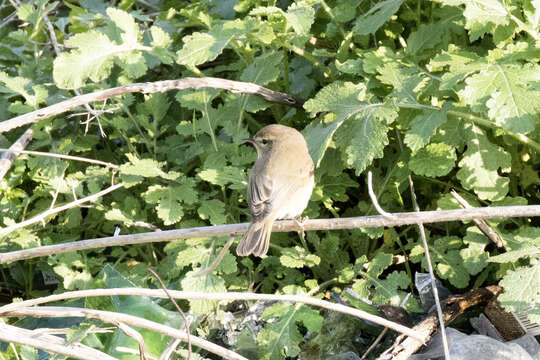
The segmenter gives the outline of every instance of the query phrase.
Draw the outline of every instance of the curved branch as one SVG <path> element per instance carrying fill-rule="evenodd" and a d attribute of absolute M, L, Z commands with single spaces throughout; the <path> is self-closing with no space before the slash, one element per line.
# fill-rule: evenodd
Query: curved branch
<path fill-rule="evenodd" d="M 176 299 L 218 300 L 226 300 L 231 301 L 242 300 L 283 301 L 310 305 L 350 315 L 373 322 L 382 326 L 387 327 L 421 341 L 424 340 L 419 335 L 405 326 L 393 322 L 378 316 L 351 307 L 301 295 L 285 295 L 263 294 L 234 292 L 224 293 L 213 293 L 201 292 L 168 290 L 169 294 Z M 167 298 L 167 295 L 160 289 L 122 288 L 115 288 L 111 289 L 98 289 L 74 291 L 24 301 L 10 304 L 0 307 L 0 316 L 24 316 L 29 315 L 20 313 L 29 309 L 29 307 L 45 303 L 68 299 L 97 296 L 132 295 L 145 296 L 161 298 Z M 46 311 L 47 308 L 41 308 L 41 311 Z M 194 342 L 194 345 L 200 346 Z M 184 331 L 180 332 L 185 335 Z"/>
<path fill-rule="evenodd" d="M 213 88 L 227 90 L 236 93 L 241 93 L 257 95 L 262 97 L 268 101 L 295 107 L 301 108 L 304 102 L 304 100 L 291 95 L 271 90 L 253 83 L 243 82 L 211 77 L 199 78 L 193 78 L 190 77 L 181 79 L 142 83 L 136 83 L 118 87 L 103 90 L 74 97 L 56 104 L 0 122 L 0 133 L 6 132 L 12 129 L 22 126 L 30 124 L 42 119 L 61 114 L 79 106 L 121 95 L 128 93 L 141 93 L 145 94 L 177 90 L 190 89 Z"/>

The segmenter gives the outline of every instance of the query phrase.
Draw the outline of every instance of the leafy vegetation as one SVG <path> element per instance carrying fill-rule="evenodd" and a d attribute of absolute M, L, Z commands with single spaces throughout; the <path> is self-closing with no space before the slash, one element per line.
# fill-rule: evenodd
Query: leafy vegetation
<path fill-rule="evenodd" d="M 41 120 L 33 125 L 34 135 L 29 149 L 97 159 L 119 165 L 119 171 L 93 164 L 21 154 L 0 183 L 0 226 L 5 227 L 47 211 L 52 205 L 66 203 L 107 188 L 113 177 L 127 185 L 87 207 L 76 207 L 0 238 L 1 252 L 69 241 L 111 236 L 118 226 L 123 234 L 159 229 L 185 228 L 247 221 L 246 188 L 248 170 L 257 155 L 240 141 L 265 125 L 276 122 L 303 130 L 316 166 L 316 187 L 305 214 L 312 218 L 375 215 L 362 175 L 371 169 L 378 201 L 389 213 L 412 210 L 407 176 L 411 173 L 422 210 L 460 208 L 448 193 L 454 188 L 474 206 L 539 204 L 540 176 L 540 3 L 536 0 L 486 0 L 482 2 L 455 0 L 314 1 L 210 0 L 191 2 L 179 0 L 110 2 L 82 0 L 63 3 L 35 0 L 16 7 L 0 7 L 0 86 L 0 118 L 4 120 L 75 96 L 73 89 L 86 93 L 125 84 L 197 76 L 211 76 L 250 82 L 307 99 L 303 110 L 272 104 L 254 96 L 209 89 L 138 95 L 129 94 L 91 105 L 100 116 L 86 115 L 86 109 Z M 44 275 L 58 279 L 57 291 L 122 286 L 158 286 L 146 269 L 155 268 L 170 288 L 211 292 L 256 290 L 265 293 L 318 293 L 328 287 L 340 295 L 347 287 L 378 304 L 398 305 L 412 288 L 414 272 L 427 269 L 416 226 L 389 229 L 366 229 L 308 232 L 304 242 L 295 234 L 273 234 L 268 258 L 238 258 L 229 251 L 215 272 L 196 279 L 190 275 L 210 265 L 227 238 L 204 238 L 57 255 L 0 266 L 4 303 L 16 297 L 33 298 L 49 293 L 52 289 L 41 281 Z M 516 219 L 488 221 L 504 240 L 507 252 L 496 248 L 473 225 L 456 222 L 427 227 L 436 274 L 455 292 L 498 282 L 506 289 L 500 300 L 509 309 L 528 312 L 531 320 L 540 323 L 540 230 L 538 220 Z M 252 358 L 277 359 L 288 357 L 323 358 L 346 349 L 361 350 L 353 338 L 372 336 L 374 330 L 364 324 L 354 325 L 319 310 L 288 304 L 272 304 L 261 316 L 268 321 L 257 334 L 241 328 L 231 348 Z M 176 325 L 182 322 L 167 301 L 112 299 L 86 300 L 83 306 L 134 313 Z M 212 339 L 232 309 L 214 302 L 195 300 L 182 304 L 197 320 L 193 330 Z M 115 356 L 117 346 L 137 347 L 118 330 L 113 334 L 89 334 L 90 322 L 71 335 Z M 25 129 L 0 134 L 0 147 L 9 147 Z M 24 347 L 1 348 L 8 357 L 16 351 L 26 360 L 38 356 Z M 153 342 L 152 353 L 159 354 L 167 344 L 145 333 Z M 413 295 L 405 308 L 419 312 L 418 299 Z M 394 264 L 393 255 L 405 255 L 405 264 Z M 62 53 L 55 54 L 51 27 Z M 336 339 L 330 345 L 322 334 L 330 334 Z"/>

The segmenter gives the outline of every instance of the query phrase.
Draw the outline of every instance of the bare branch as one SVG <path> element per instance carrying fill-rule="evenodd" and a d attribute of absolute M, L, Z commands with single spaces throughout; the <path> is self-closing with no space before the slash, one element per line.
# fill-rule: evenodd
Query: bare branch
<path fill-rule="evenodd" d="M 50 306 L 41 308 L 22 308 L 1 314 L 5 317 L 23 316 L 60 318 L 65 317 L 82 317 L 86 318 L 97 319 L 105 323 L 117 323 L 128 324 L 132 326 L 146 329 L 186 341 L 187 336 L 185 332 L 162 324 L 132 315 L 99 310 L 71 307 L 63 307 Z M 192 335 L 191 340 L 194 345 L 213 353 L 226 359 L 235 360 L 247 360 L 246 358 L 232 351 Z M 101 359 L 99 356 L 95 358 Z M 159 290 L 163 294 L 161 290 Z"/>
<path fill-rule="evenodd" d="M 305 231 L 351 229 L 377 227 L 386 227 L 454 221 L 463 221 L 475 218 L 499 218 L 540 216 L 540 205 L 529 205 L 527 206 L 509 206 L 414 212 L 394 213 L 395 219 L 389 219 L 382 216 L 367 216 L 347 218 L 319 219 L 311 219 L 304 222 L 303 227 Z M 250 223 L 239 223 L 213 226 L 171 230 L 115 236 L 64 243 L 4 253 L 0 253 L 0 264 L 10 263 L 16 261 L 55 254 L 113 246 L 122 246 L 132 244 L 138 244 L 154 242 L 161 242 L 200 237 L 211 237 L 229 235 L 242 235 L 247 229 Z M 285 232 L 301 230 L 295 220 L 283 220 L 274 222 L 272 232 Z"/>
<path fill-rule="evenodd" d="M 39 120 L 67 112 L 75 107 L 121 95 L 128 93 L 141 93 L 145 94 L 169 91 L 172 90 L 214 88 L 226 90 L 237 93 L 241 93 L 257 95 L 262 97 L 269 102 L 273 102 L 295 107 L 301 107 L 304 101 L 291 95 L 274 91 L 252 83 L 243 82 L 210 77 L 202 78 L 189 78 L 142 83 L 136 83 L 118 87 L 103 90 L 74 97 L 56 104 L 0 122 L 0 133 L 6 132 L 12 129 L 25 125 L 33 123 Z"/>
<path fill-rule="evenodd" d="M 33 129 L 29 128 L 21 135 L 9 149 L 1 150 L 6 152 L 0 158 L 0 180 L 3 179 L 9 169 L 13 163 L 15 159 L 22 151 L 32 139 L 33 135 Z"/>
<path fill-rule="evenodd" d="M 13 231 L 38 222 L 44 221 L 46 217 L 53 215 L 70 208 L 75 207 L 82 204 L 86 202 L 94 201 L 104 195 L 124 186 L 121 182 L 120 184 L 113 185 L 95 194 L 89 196 L 69 203 L 46 211 L 32 218 L 10 226 L 4 228 L 0 228 L 0 237 L 9 233 Z"/>
<path fill-rule="evenodd" d="M 275 301 L 282 301 L 305 304 L 322 308 L 332 311 L 339 312 L 364 319 L 389 328 L 417 339 L 422 342 L 424 340 L 407 327 L 393 322 L 378 316 L 347 306 L 341 304 L 337 304 L 303 295 L 282 295 L 266 294 L 244 293 L 239 292 L 217 293 L 182 291 L 169 290 L 168 292 L 174 299 L 219 300 L 235 301 L 239 300 L 246 301 L 250 300 Z M 113 289 L 98 289 L 75 291 L 67 292 L 5 305 L 0 308 L 0 316 L 12 316 L 21 309 L 27 309 L 31 306 L 68 299 L 99 296 L 132 295 L 144 296 L 160 298 L 168 298 L 161 289 L 122 288 L 115 288 Z M 184 336 L 183 341 L 187 340 L 186 333 L 182 331 Z M 194 340 L 193 345 L 199 346 Z"/>

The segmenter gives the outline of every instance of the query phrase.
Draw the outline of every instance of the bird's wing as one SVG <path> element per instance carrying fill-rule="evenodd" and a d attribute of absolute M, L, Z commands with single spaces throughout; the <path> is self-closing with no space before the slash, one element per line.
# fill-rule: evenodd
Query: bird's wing
<path fill-rule="evenodd" d="M 252 221 L 256 222 L 261 220 L 267 216 L 272 212 L 272 200 L 273 182 L 271 177 L 260 174 L 256 175 L 252 173 L 249 180 L 248 200 L 253 218 Z"/>

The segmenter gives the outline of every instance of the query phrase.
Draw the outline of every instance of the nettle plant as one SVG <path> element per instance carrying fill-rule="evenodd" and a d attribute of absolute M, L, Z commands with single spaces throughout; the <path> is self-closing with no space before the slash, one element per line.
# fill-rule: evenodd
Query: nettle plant
<path fill-rule="evenodd" d="M 316 186 L 305 216 L 317 218 L 375 214 L 362 175 L 369 170 L 373 172 L 375 192 L 382 207 L 391 213 L 412 210 L 408 179 L 411 174 L 422 210 L 460 208 L 449 192 L 454 188 L 473 206 L 539 204 L 540 98 L 539 1 L 416 1 L 388 0 L 377 2 L 339 1 L 182 1 L 105 3 L 101 1 L 59 2 L 36 1 L 0 9 L 3 18 L 15 10 L 17 16 L 0 29 L 0 118 L 7 119 L 75 96 L 73 89 L 86 93 L 132 83 L 209 76 L 254 83 L 307 100 L 302 109 L 267 102 L 258 97 L 210 88 L 151 94 L 127 94 L 90 105 L 100 116 L 60 115 L 33 123 L 34 134 L 30 149 L 97 159 L 119 165 L 117 170 L 93 164 L 21 154 L 0 183 L 0 225 L 5 227 L 46 211 L 54 203 L 66 203 L 108 187 L 112 177 L 126 185 L 87 207 L 76 207 L 0 238 L 1 252 L 69 241 L 110 236 L 118 225 L 123 233 L 243 222 L 248 219 L 246 200 L 247 171 L 256 157 L 254 150 L 239 143 L 266 124 L 279 123 L 301 129 L 316 165 Z M 12 293 L 34 298 L 48 292 L 33 281 L 35 273 L 55 273 L 59 290 L 148 285 L 153 280 L 146 269 L 153 266 L 171 288 L 211 292 L 256 290 L 263 293 L 314 294 L 330 287 L 339 294 L 347 287 L 378 304 L 398 305 L 413 287 L 414 272 L 427 269 L 416 226 L 389 229 L 366 229 L 308 232 L 304 242 L 295 234 L 274 233 L 268 258 L 239 258 L 228 252 L 215 272 L 194 279 L 191 275 L 212 263 L 227 238 L 203 238 L 58 255 L 2 266 L 3 280 Z M 493 245 L 472 223 L 451 222 L 427 227 L 436 275 L 455 292 L 497 282 L 506 289 L 500 300 L 508 310 L 527 312 L 530 320 L 540 324 L 540 230 L 537 219 L 496 219 L 488 222 L 504 241 L 505 253 Z M 332 316 L 304 306 L 274 303 L 261 316 L 268 321 L 256 335 L 245 327 L 231 346 L 238 351 L 272 360 L 330 348 L 321 335 L 336 325 Z M 196 300 L 183 304 L 197 319 L 197 332 L 211 335 L 231 310 L 215 302 Z M 178 315 L 164 310 L 168 302 L 120 302 L 87 300 L 84 306 L 142 313 L 149 308 L 171 323 L 180 321 Z M 127 339 L 100 335 L 101 347 L 112 350 Z M 0 147 L 7 147 L 23 132 L 19 129 L 0 134 Z M 405 308 L 414 311 L 421 309 L 414 293 Z M 392 255 L 405 255 L 405 264 L 394 264 Z M 334 343 L 349 342 L 347 331 Z M 156 352 L 167 344 L 156 341 Z"/>

